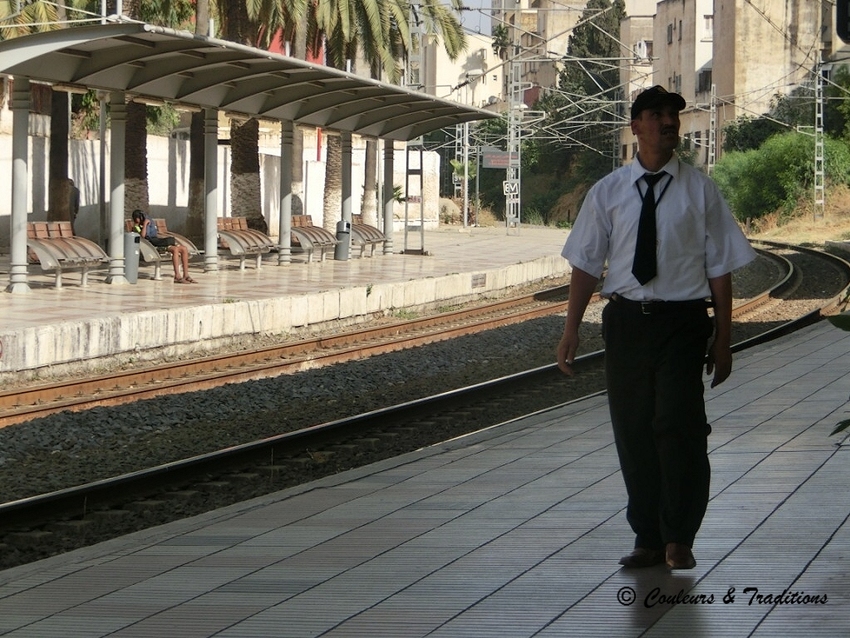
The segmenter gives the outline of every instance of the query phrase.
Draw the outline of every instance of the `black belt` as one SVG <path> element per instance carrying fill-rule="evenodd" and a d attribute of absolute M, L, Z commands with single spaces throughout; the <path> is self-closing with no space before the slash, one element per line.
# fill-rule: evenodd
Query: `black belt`
<path fill-rule="evenodd" d="M 710 302 L 704 299 L 697 300 L 675 301 L 636 301 L 627 299 L 614 292 L 611 296 L 611 300 L 617 304 L 617 306 L 647 315 L 673 313 L 691 311 L 704 310 L 713 306 Z"/>

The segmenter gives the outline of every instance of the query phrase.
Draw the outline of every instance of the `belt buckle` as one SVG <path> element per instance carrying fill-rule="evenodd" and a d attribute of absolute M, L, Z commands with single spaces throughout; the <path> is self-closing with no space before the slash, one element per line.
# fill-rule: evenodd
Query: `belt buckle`
<path fill-rule="evenodd" d="M 652 302 L 648 301 L 641 301 L 640 304 L 641 313 L 645 315 L 652 315 Z"/>

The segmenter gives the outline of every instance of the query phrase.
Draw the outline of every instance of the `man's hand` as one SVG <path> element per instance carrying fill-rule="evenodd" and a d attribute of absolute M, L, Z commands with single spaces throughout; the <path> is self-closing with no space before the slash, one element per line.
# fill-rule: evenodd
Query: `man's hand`
<path fill-rule="evenodd" d="M 732 368 L 732 355 L 731 348 L 727 345 L 722 345 L 715 339 L 709 348 L 706 366 L 706 373 L 710 375 L 714 373 L 711 384 L 711 388 L 718 386 L 730 376 Z"/>
<path fill-rule="evenodd" d="M 563 334 L 558 344 L 556 353 L 558 368 L 568 376 L 575 375 L 572 367 L 579 345 L 579 328 L 584 313 L 598 282 L 598 278 L 578 268 L 573 268 L 571 275 L 569 296 L 567 312 Z"/>
<path fill-rule="evenodd" d="M 712 294 L 714 309 L 715 337 L 709 349 L 706 370 L 707 374 L 715 373 L 710 387 L 715 388 L 730 376 L 732 368 L 731 338 L 732 290 L 732 279 L 730 273 L 709 279 L 709 284 Z"/>
<path fill-rule="evenodd" d="M 573 333 L 569 333 L 565 331 L 558 344 L 557 349 L 557 363 L 560 370 L 568 376 L 573 376 L 574 374 L 572 367 L 579 343 L 578 335 Z"/>

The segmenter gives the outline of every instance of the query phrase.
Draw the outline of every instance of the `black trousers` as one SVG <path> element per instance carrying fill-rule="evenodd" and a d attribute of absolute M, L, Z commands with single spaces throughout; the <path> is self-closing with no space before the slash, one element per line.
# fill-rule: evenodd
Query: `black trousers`
<path fill-rule="evenodd" d="M 713 324 L 704 307 L 697 305 L 668 308 L 659 313 L 643 314 L 639 305 L 611 300 L 603 310 L 603 331 L 609 404 L 616 446 L 628 495 L 627 519 L 636 536 L 635 547 L 659 549 L 671 541 L 692 546 L 708 505 L 710 469 L 707 453 L 707 439 L 710 429 L 705 416 L 703 370 L 708 341 L 713 331 Z"/>

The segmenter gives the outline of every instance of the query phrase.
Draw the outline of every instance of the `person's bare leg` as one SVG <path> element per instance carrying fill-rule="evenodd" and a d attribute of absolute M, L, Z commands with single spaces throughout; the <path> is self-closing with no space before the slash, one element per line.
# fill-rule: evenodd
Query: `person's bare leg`
<path fill-rule="evenodd" d="M 183 277 L 185 281 L 192 283 L 197 283 L 189 274 L 189 256 L 188 249 L 182 246 L 179 247 L 181 256 L 183 271 Z"/>
<path fill-rule="evenodd" d="M 177 283 L 181 283 L 183 280 L 183 276 L 180 275 L 180 260 L 176 246 L 168 246 L 167 251 L 171 254 L 172 260 L 172 264 L 174 272 L 174 281 Z"/>

